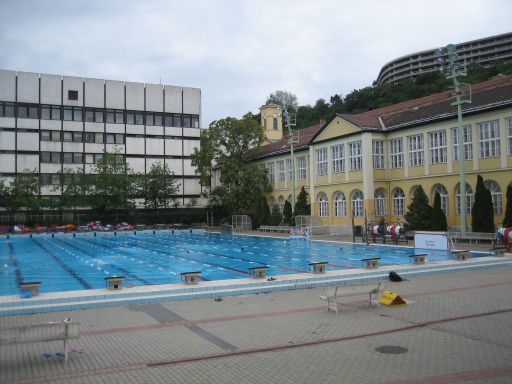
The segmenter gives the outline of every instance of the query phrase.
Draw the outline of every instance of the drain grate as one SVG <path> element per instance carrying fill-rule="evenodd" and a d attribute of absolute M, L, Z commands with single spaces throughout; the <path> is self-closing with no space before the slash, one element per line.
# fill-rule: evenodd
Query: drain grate
<path fill-rule="evenodd" d="M 379 353 L 396 354 L 403 354 L 409 351 L 408 350 L 408 349 L 404 347 L 398 346 L 380 346 L 374 349 Z"/>

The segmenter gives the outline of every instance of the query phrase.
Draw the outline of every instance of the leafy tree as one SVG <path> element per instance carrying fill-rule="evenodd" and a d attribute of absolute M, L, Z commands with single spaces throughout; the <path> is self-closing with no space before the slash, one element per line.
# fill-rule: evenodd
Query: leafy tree
<path fill-rule="evenodd" d="M 78 169 L 66 168 L 63 171 L 59 172 L 59 185 L 54 186 L 53 191 L 61 193 L 59 200 L 59 207 L 72 208 L 74 215 L 77 208 L 87 206 L 87 197 L 90 186 L 89 177 L 91 175 L 85 175 L 82 170 Z"/>
<path fill-rule="evenodd" d="M 0 179 L 0 207 L 6 207 L 9 196 L 9 189 L 6 185 L 3 179 Z"/>
<path fill-rule="evenodd" d="M 195 148 L 192 157 L 192 165 L 196 167 L 196 173 L 200 175 L 202 185 L 210 185 L 213 164 L 221 170 L 220 178 L 221 188 L 210 192 L 209 199 L 215 199 L 217 203 L 229 207 L 233 213 L 254 216 L 255 208 L 261 196 L 272 190 L 266 176 L 266 171 L 257 166 L 254 162 L 250 162 L 250 156 L 263 142 L 265 138 L 263 127 L 259 124 L 249 115 L 245 115 L 242 119 L 238 119 L 230 117 L 212 122 L 207 130 L 201 131 L 200 144 L 200 149 Z"/>
<path fill-rule="evenodd" d="M 271 211 L 271 215 L 270 219 L 271 225 L 276 226 L 280 225 L 282 220 L 282 216 L 280 212 L 279 207 L 276 205 L 275 204 Z"/>
<path fill-rule="evenodd" d="M 257 203 L 256 208 L 254 213 L 253 228 L 253 229 L 257 229 L 258 228 L 262 225 L 268 225 L 270 222 L 270 212 L 269 207 L 267 204 L 266 199 L 264 196 L 260 196 L 259 200 Z"/>
<path fill-rule="evenodd" d="M 446 217 L 444 212 L 441 208 L 441 198 L 440 193 L 436 192 L 432 209 L 430 229 L 435 231 L 436 230 L 447 231 L 447 222 Z"/>
<path fill-rule="evenodd" d="M 119 222 L 119 211 L 123 212 L 123 219 L 127 220 L 127 217 L 131 214 L 135 207 L 133 199 L 136 194 L 136 185 L 132 170 L 129 168 L 119 150 L 115 149 L 113 153 L 104 152 L 103 158 L 96 165 L 94 171 L 95 175 L 88 199 L 93 212 L 100 218 L 105 219 L 110 219 L 114 218 L 115 222 Z"/>
<path fill-rule="evenodd" d="M 265 104 L 276 104 L 287 108 L 288 111 L 296 111 L 298 106 L 297 97 L 293 94 L 289 92 L 281 90 L 277 90 L 268 97 Z"/>
<path fill-rule="evenodd" d="M 179 188 L 179 184 L 177 180 L 174 176 L 174 172 L 170 171 L 169 166 L 160 162 L 152 164 L 150 171 L 145 175 L 139 176 L 141 183 L 141 191 L 145 206 L 156 210 L 160 208 L 166 208 L 172 205 Z"/>
<path fill-rule="evenodd" d="M 429 204 L 428 198 L 421 185 L 419 185 L 412 199 L 411 204 L 407 208 L 408 210 L 405 215 L 405 219 L 408 230 L 430 230 L 430 225 L 432 213 L 432 208 Z"/>
<path fill-rule="evenodd" d="M 494 212 L 491 193 L 485 186 L 482 176 L 478 175 L 472 210 L 472 232 L 494 232 Z"/>
<path fill-rule="evenodd" d="M 294 225 L 294 220 L 293 216 L 291 203 L 287 200 L 286 200 L 284 205 L 283 214 L 283 222 L 289 225 Z"/>
<path fill-rule="evenodd" d="M 294 213 L 295 216 L 302 215 L 311 215 L 311 207 L 309 203 L 308 194 L 303 186 L 298 196 L 297 195 L 297 200 L 295 204 Z"/>
<path fill-rule="evenodd" d="M 41 205 L 41 200 L 39 194 L 41 183 L 37 170 L 32 170 L 24 169 L 23 172 L 16 174 L 11 182 L 9 189 L 9 196 L 7 200 L 7 208 L 13 212 L 15 212 L 23 208 L 28 213 L 39 209 Z"/>
<path fill-rule="evenodd" d="M 512 184 L 507 185 L 506 198 L 506 206 L 505 213 L 503 221 L 503 227 L 512 227 Z"/>

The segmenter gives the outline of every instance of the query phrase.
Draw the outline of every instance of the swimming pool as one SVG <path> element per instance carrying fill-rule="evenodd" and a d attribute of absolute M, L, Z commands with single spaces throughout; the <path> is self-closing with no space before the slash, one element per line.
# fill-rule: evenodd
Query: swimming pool
<path fill-rule="evenodd" d="M 267 275 L 271 276 L 311 272 L 308 263 L 321 261 L 328 262 L 327 270 L 361 268 L 361 259 L 380 256 L 380 265 L 409 264 L 409 255 L 428 252 L 428 261 L 447 260 L 447 251 L 428 251 L 410 248 L 359 244 L 312 241 L 237 235 L 225 235 L 195 230 L 183 231 L 155 231 L 108 233 L 61 234 L 21 235 L 0 238 L 0 295 L 18 294 L 20 281 L 41 281 L 41 292 L 51 292 L 105 288 L 105 276 L 124 276 L 126 286 L 135 286 L 180 283 L 182 272 L 201 271 L 201 280 L 219 280 L 249 277 L 249 267 L 268 266 Z"/>

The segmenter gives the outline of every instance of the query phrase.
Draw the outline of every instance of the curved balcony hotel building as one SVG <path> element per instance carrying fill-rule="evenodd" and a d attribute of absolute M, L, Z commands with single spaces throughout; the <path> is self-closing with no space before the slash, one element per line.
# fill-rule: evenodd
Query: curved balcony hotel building
<path fill-rule="evenodd" d="M 59 184 L 59 172 L 69 168 L 80 172 L 91 173 L 105 151 L 111 152 L 115 149 L 121 152 L 130 168 L 139 173 L 149 172 L 152 164 L 158 162 L 165 163 L 180 181 L 179 203 L 185 205 L 192 199 L 199 199 L 202 187 L 191 163 L 191 155 L 194 148 L 199 146 L 201 106 L 201 90 L 196 88 L 98 79 L 0 70 L 0 178 L 8 180 L 10 176 L 28 169 L 39 172 L 43 181 L 41 195 L 49 198 L 59 192 L 52 186 Z"/>
<path fill-rule="evenodd" d="M 437 48 L 414 53 L 393 60 L 385 64 L 382 68 L 375 83 L 377 85 L 388 83 L 394 83 L 409 78 L 413 78 L 418 75 L 430 72 L 438 71 L 440 67 L 437 61 L 436 52 Z M 462 43 L 456 44 L 456 51 L 459 57 L 459 62 L 475 62 L 484 65 L 497 60 L 512 60 L 512 33 L 507 33 Z"/>

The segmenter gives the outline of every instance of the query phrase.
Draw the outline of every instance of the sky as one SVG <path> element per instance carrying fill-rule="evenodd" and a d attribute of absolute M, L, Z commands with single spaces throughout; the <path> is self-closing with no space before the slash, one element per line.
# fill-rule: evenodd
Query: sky
<path fill-rule="evenodd" d="M 512 31 L 512 1 L 506 0 L 331 0 L 111 0 L 0 0 L 0 69 L 85 77 L 196 87 L 202 90 L 202 127 L 207 127 L 211 121 L 231 116 L 239 118 L 248 112 L 257 113 L 270 94 L 278 90 L 284 90 L 297 95 L 299 105 L 314 104 L 320 97 L 328 101 L 333 94 L 343 95 L 372 84 L 384 64 L 401 56 L 420 51 L 468 41 Z"/>

